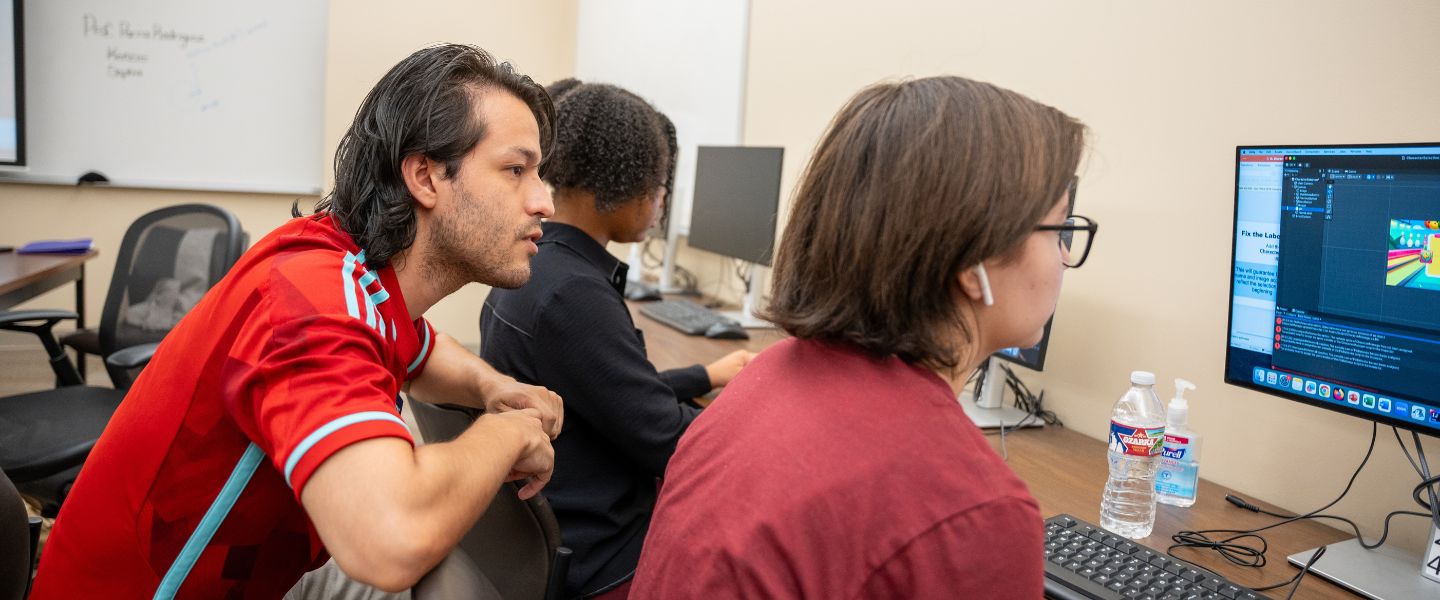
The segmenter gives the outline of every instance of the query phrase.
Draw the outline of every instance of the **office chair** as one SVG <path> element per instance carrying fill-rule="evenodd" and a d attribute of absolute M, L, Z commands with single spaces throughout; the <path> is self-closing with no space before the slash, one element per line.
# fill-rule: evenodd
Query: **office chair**
<path fill-rule="evenodd" d="M 412 600 L 501 600 L 507 597 L 501 594 L 461 548 L 453 548 L 444 560 L 423 577 L 411 590 Z"/>
<path fill-rule="evenodd" d="M 41 339 L 61 387 L 0 398 L 0 467 L 16 485 L 42 500 L 45 514 L 54 515 L 82 464 L 124 396 L 126 390 L 81 385 L 80 376 L 51 331 L 55 323 L 75 315 L 62 311 L 12 311 L 0 315 L 0 328 L 34 333 Z M 129 349 L 111 356 L 106 361 L 126 361 L 113 365 L 113 370 L 124 371 L 143 366 L 156 345 L 152 344 L 143 348 Z"/>
<path fill-rule="evenodd" d="M 562 596 L 572 550 L 562 547 L 558 522 L 543 495 L 537 495 L 528 500 L 518 499 L 519 483 L 509 482 L 502 485 L 485 512 L 458 544 L 506 600 L 557 600 Z M 413 396 L 409 404 L 422 437 L 427 444 L 451 440 L 467 429 L 475 417 L 470 412 L 416 401 Z"/>
<path fill-rule="evenodd" d="M 98 327 L 77 330 L 62 337 L 61 344 L 77 351 L 80 376 L 84 377 L 84 362 L 86 354 L 108 357 L 121 349 L 159 342 L 204 293 L 224 276 L 247 247 L 248 239 L 237 218 L 227 210 L 207 204 L 183 204 L 159 209 L 143 215 L 131 224 L 123 237 Z M 133 369 L 106 365 L 116 387 L 126 388 L 133 379 Z"/>
<path fill-rule="evenodd" d="M 229 212 L 214 206 L 192 204 L 163 208 L 139 217 L 124 236 L 99 329 L 95 334 L 97 354 L 103 354 L 115 389 L 87 386 L 52 331 L 58 322 L 77 318 L 74 312 L 53 310 L 0 311 L 0 328 L 37 335 L 47 354 L 58 388 L 0 398 L 0 466 L 19 487 L 43 500 L 46 514 L 56 512 L 77 472 L 133 381 L 133 375 L 148 362 L 161 338 L 201 295 L 223 276 L 238 257 L 244 238 L 237 219 Z"/>
<path fill-rule="evenodd" d="M 25 597 L 29 587 L 40 526 L 39 517 L 29 517 L 23 500 L 13 484 L 4 473 L 0 471 L 0 600 L 19 600 Z"/>

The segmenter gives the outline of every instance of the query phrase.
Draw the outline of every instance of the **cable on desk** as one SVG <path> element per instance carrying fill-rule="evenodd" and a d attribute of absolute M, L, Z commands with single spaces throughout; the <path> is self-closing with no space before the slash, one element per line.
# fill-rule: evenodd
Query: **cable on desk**
<path fill-rule="evenodd" d="M 1000 441 L 1002 460 L 1008 461 L 1008 450 L 1006 438 L 1008 431 L 1028 426 L 1038 420 L 1047 425 L 1064 426 L 1056 414 L 1043 408 L 1043 389 L 1038 396 L 1031 392 L 1021 379 L 1007 365 L 999 364 L 1000 368 L 1005 374 L 1005 388 L 1010 390 L 1016 407 L 1027 415 L 1014 425 L 1007 428 L 1002 421 L 998 431 Z M 981 368 L 970 378 L 977 381 L 974 388 L 978 392 L 984 386 L 987 369 Z"/>
<path fill-rule="evenodd" d="M 1412 431 L 1412 437 L 1416 447 L 1416 453 L 1419 463 L 1419 471 L 1422 478 L 1420 484 L 1415 487 L 1412 493 L 1413 499 L 1420 505 L 1429 511 L 1434 527 L 1440 527 L 1440 500 L 1437 500 L 1437 494 L 1434 486 L 1440 482 L 1440 477 L 1431 476 L 1418 432 Z M 1422 490 L 1428 491 L 1429 503 L 1422 501 L 1420 494 Z"/>
<path fill-rule="evenodd" d="M 1038 395 L 1031 392 L 1025 384 L 1014 372 L 1009 366 L 1001 364 L 1001 368 L 1006 373 L 1006 386 L 1014 394 L 1014 405 L 1028 415 L 1016 427 L 1028 425 L 1032 419 L 1038 419 L 1047 425 L 1064 426 L 1056 414 L 1043 408 L 1044 393 L 1043 389 Z"/>
<path fill-rule="evenodd" d="M 1388 538 L 1392 519 L 1397 516 L 1429 517 L 1440 527 L 1440 503 L 1436 502 L 1435 486 L 1440 483 L 1440 477 L 1431 477 L 1418 434 L 1412 432 L 1419 460 L 1418 464 L 1401 438 L 1397 428 L 1392 427 L 1392 432 L 1409 462 L 1422 479 L 1412 491 L 1413 499 L 1428 511 L 1423 513 L 1403 510 L 1393 511 L 1384 516 L 1382 532 L 1378 539 L 1372 543 L 1365 540 L 1357 524 L 1349 518 L 1321 513 L 1345 497 L 1372 454 L 1378 434 L 1378 423 L 1372 423 L 1372 437 L 1365 456 L 1338 497 L 1324 506 L 1308 513 L 1297 515 L 1268 511 L 1234 495 L 1227 495 L 1226 500 L 1237 507 L 1281 519 L 1275 523 L 1247 531 L 1223 530 L 1182 531 L 1171 537 L 1176 543 L 1167 549 L 1167 554 L 1174 556 L 1173 549 L 1187 547 L 1216 549 L 1227 560 L 1238 565 L 1260 567 L 1266 564 L 1264 553 L 1269 546 L 1257 532 L 1305 519 L 1329 519 L 1345 523 L 1354 531 L 1356 540 L 1365 549 L 1372 550 L 1383 545 Z M 1294 595 L 1300 581 L 1324 552 L 1325 547 L 1320 547 L 1300 572 L 1290 580 L 1275 584 L 1252 588 L 1259 592 L 1295 584 L 1289 595 Z M 1254 538 L 1260 541 L 1260 548 L 1234 543 L 1247 538 Z M 1212 539 L 1209 534 L 1236 534 L 1222 539 Z M 1427 503 L 1421 497 L 1421 492 L 1429 490 L 1431 502 Z"/>
<path fill-rule="evenodd" d="M 1222 529 L 1181 531 L 1172 536 L 1174 543 L 1166 549 L 1167 555 L 1184 560 L 1173 553 L 1176 548 L 1208 548 L 1217 550 L 1227 561 L 1241 566 L 1262 567 L 1267 564 L 1265 553 L 1268 549 L 1268 543 L 1258 532 L 1288 524 L 1299 520 L 1313 518 L 1336 504 L 1346 496 L 1372 455 L 1378 435 L 1378 422 L 1372 422 L 1372 435 L 1364 457 L 1350 477 L 1344 489 L 1334 500 L 1319 508 L 1304 514 L 1284 517 L 1280 521 L 1261 527 L 1248 530 L 1234 530 Z M 1308 567 L 1289 580 L 1275 584 L 1255 587 L 1256 591 L 1270 590 L 1293 584 L 1297 590 L 1300 582 L 1309 569 Z M 1251 538 L 1257 539 L 1260 543 L 1258 548 L 1235 542 Z M 1312 557 L 1308 564 L 1313 564 L 1321 554 L 1318 550 L 1316 555 Z M 1227 534 L 1223 537 L 1211 538 L 1214 534 Z M 1245 506 L 1232 500 L 1236 506 Z"/>
<path fill-rule="evenodd" d="M 1290 582 L 1286 582 L 1282 585 L 1289 585 L 1292 581 L 1294 585 L 1286 597 L 1286 600 L 1291 600 L 1295 595 L 1298 590 L 1301 581 L 1310 570 L 1314 563 L 1325 554 L 1329 546 L 1322 546 L 1316 550 L 1300 571 Z M 1263 591 L 1275 588 L 1253 588 L 1259 591 Z"/>

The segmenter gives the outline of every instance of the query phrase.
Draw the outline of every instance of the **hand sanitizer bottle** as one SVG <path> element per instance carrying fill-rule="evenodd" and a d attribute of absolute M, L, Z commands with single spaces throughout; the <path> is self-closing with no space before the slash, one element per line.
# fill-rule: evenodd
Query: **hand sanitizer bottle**
<path fill-rule="evenodd" d="M 1184 392 L 1197 388 L 1194 384 L 1178 377 L 1175 381 L 1176 393 L 1168 405 L 1164 444 L 1159 469 L 1155 481 L 1158 502 L 1181 507 L 1189 507 L 1195 503 L 1198 485 L 1198 469 L 1201 435 L 1187 426 L 1188 404 Z"/>

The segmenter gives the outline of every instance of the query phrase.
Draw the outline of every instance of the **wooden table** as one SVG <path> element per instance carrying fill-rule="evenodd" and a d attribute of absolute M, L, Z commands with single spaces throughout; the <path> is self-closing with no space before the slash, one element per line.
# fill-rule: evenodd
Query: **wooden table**
<path fill-rule="evenodd" d="M 1009 466 L 1025 481 L 1045 517 L 1065 513 L 1093 523 L 1099 522 L 1099 506 L 1108 468 L 1104 443 L 1059 426 L 1007 432 L 1005 442 Z M 1211 550 L 1177 549 L 1176 555 L 1216 572 L 1238 584 L 1253 587 L 1273 584 L 1290 579 L 1299 571 L 1285 560 L 1290 554 L 1348 538 L 1349 534 L 1313 521 L 1300 521 L 1261 533 L 1269 543 L 1266 567 L 1258 569 L 1233 565 Z M 1137 542 L 1162 552 L 1171 544 L 1170 536 L 1181 530 L 1223 529 L 1250 529 L 1273 523 L 1276 519 L 1234 507 L 1223 499 L 1227 493 L 1236 493 L 1207 480 L 1201 480 L 1197 503 L 1189 509 L 1158 505 L 1154 534 Z M 661 370 L 711 361 L 737 349 L 759 351 L 786 336 L 777 330 L 750 330 L 751 340 L 715 340 L 683 334 L 635 312 L 637 303 L 630 303 L 636 326 L 644 332 L 650 360 Z M 1313 574 L 1305 577 L 1295 598 L 1352 599 L 1357 597 Z M 1253 503 L 1273 511 L 1284 511 L 1242 493 L 1237 494 Z M 1267 593 L 1272 597 L 1284 598 L 1290 592 L 1288 586 Z M 998 434 L 989 434 L 990 443 L 999 453 L 1001 441 Z"/>
<path fill-rule="evenodd" d="M 6 310 L 14 306 L 67 283 L 75 282 L 75 310 L 77 317 L 76 329 L 84 329 L 86 321 L 84 273 L 85 262 L 97 256 L 99 252 L 92 250 L 83 254 L 21 254 L 14 252 L 0 253 L 0 310 Z M 85 375 L 83 355 L 76 364 L 82 379 Z"/>

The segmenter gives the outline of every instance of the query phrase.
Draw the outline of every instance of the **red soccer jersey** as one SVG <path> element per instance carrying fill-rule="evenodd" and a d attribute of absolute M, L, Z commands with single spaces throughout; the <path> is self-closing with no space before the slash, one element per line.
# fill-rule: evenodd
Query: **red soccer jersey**
<path fill-rule="evenodd" d="M 32 598 L 280 598 L 305 572 L 322 564 L 328 557 L 298 498 L 308 478 L 325 459 L 350 443 L 384 436 L 412 439 L 398 414 L 397 396 L 404 381 L 422 371 L 435 333 L 424 319 L 411 320 L 392 268 L 367 270 L 363 251 L 326 217 L 293 219 L 257 243 L 168 335 L 106 428 L 63 507 L 43 554 Z"/>

